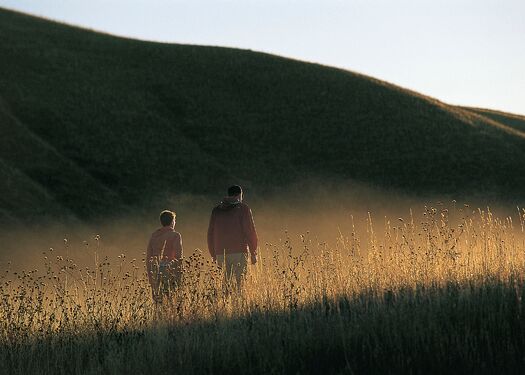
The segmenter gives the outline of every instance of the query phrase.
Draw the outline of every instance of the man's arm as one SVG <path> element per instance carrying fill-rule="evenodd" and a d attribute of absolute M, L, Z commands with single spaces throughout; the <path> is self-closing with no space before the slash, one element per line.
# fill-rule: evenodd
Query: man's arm
<path fill-rule="evenodd" d="M 257 251 L 258 239 L 254 223 L 252 212 L 250 208 L 246 205 L 245 210 L 244 217 L 242 222 L 243 230 L 250 252 L 252 264 L 255 264 L 257 260 Z"/>
<path fill-rule="evenodd" d="M 210 218 L 207 236 L 208 249 L 211 256 L 214 262 L 216 259 L 214 245 L 214 241 L 215 213 L 213 210 Z"/>

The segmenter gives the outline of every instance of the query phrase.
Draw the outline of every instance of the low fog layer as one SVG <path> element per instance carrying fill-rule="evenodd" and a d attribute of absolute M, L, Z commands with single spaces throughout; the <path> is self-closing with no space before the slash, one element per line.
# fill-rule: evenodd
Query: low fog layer
<path fill-rule="evenodd" d="M 302 234 L 307 236 L 314 248 L 320 244 L 335 246 L 340 238 L 350 236 L 354 227 L 359 237 L 366 238 L 367 218 L 372 218 L 374 231 L 380 236 L 386 225 L 397 226 L 402 220 L 410 220 L 411 210 L 415 221 L 420 220 L 426 207 L 435 207 L 439 209 L 449 209 L 451 220 L 459 220 L 481 207 L 486 210 L 487 206 L 499 217 L 514 215 L 518 223 L 516 204 L 492 202 L 479 199 L 453 201 L 455 197 L 442 197 L 414 198 L 353 183 L 325 186 L 310 182 L 286 191 L 276 192 L 264 198 L 251 194 L 246 188 L 245 201 L 252 209 L 260 244 L 259 251 L 264 255 L 267 249 L 284 241 L 288 238 L 297 251 L 301 250 L 300 239 Z M 158 214 L 162 209 L 170 209 L 177 212 L 176 230 L 182 234 L 185 257 L 200 248 L 205 256 L 209 257 L 206 244 L 206 234 L 211 210 L 222 198 L 219 194 L 215 199 L 191 195 L 173 196 L 167 201 L 147 211 L 132 216 L 86 224 L 49 223 L 29 222 L 22 228 L 0 231 L 0 269 L 34 269 L 42 266 L 43 252 L 53 248 L 53 256 L 60 255 L 72 257 L 79 264 L 93 265 L 95 250 L 101 257 L 108 256 L 111 260 L 124 253 L 128 259 L 143 259 L 150 233 L 159 227 Z"/>

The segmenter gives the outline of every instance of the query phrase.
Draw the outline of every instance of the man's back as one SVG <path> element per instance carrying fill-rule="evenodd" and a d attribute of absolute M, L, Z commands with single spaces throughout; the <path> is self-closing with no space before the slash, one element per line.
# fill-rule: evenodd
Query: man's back
<path fill-rule="evenodd" d="M 248 248 L 252 255 L 256 255 L 257 243 L 257 236 L 250 207 L 236 199 L 228 197 L 223 200 L 220 205 L 214 208 L 211 215 L 208 233 L 208 245 L 212 258 L 223 253 L 229 254 L 242 253 L 248 253 Z"/>

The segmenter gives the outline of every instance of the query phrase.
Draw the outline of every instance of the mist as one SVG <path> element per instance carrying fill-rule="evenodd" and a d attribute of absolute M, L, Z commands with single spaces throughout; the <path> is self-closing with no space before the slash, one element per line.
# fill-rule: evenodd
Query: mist
<path fill-rule="evenodd" d="M 397 225 L 400 219 L 420 218 L 426 207 L 452 208 L 458 214 L 451 219 L 459 219 L 476 211 L 478 206 L 486 210 L 488 206 L 496 216 L 503 217 L 511 215 L 517 216 L 516 205 L 476 197 L 469 200 L 452 197 L 414 197 L 399 192 L 380 189 L 353 182 L 327 184 L 316 181 L 306 181 L 289 188 L 275 191 L 262 195 L 245 188 L 244 201 L 251 207 L 259 239 L 259 251 L 263 256 L 268 248 L 288 240 L 299 252 L 301 235 L 306 236 L 313 245 L 335 246 L 339 238 L 349 236 L 353 230 L 363 239 L 366 235 L 367 220 L 371 217 L 376 234 L 381 234 L 386 225 Z M 183 239 L 184 255 L 188 256 L 198 249 L 209 259 L 206 240 L 208 222 L 212 208 L 223 198 L 220 194 L 213 197 L 186 194 L 172 196 L 157 205 L 130 215 L 90 223 L 70 222 L 51 222 L 43 223 L 31 222 L 17 228 L 0 231 L 0 264 L 3 269 L 37 269 L 42 265 L 43 253 L 53 249 L 53 256 L 60 255 L 71 257 L 79 264 L 93 265 L 95 251 L 101 257 L 114 258 L 123 253 L 128 259 L 143 259 L 150 234 L 159 227 L 158 216 L 163 209 L 174 210 L 177 214 L 176 230 L 180 232 Z"/>

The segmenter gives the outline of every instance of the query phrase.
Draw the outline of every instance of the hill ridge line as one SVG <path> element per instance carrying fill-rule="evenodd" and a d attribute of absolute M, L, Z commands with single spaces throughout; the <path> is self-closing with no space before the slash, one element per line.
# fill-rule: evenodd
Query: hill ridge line
<path fill-rule="evenodd" d="M 507 125 L 488 117 L 472 111 L 464 110 L 467 112 L 473 117 L 481 120 L 481 119 L 493 126 L 498 128 L 508 133 L 509 134 L 517 136 L 521 138 L 525 139 L 525 132 Z"/>

